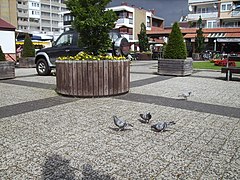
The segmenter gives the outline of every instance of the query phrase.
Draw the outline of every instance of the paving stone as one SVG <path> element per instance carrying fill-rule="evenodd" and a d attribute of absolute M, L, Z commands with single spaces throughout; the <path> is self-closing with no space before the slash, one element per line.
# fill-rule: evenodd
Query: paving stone
<path fill-rule="evenodd" d="M 219 72 L 199 72 L 187 77 L 164 77 L 153 74 L 155 62 L 136 62 L 131 68 L 131 86 L 130 93 L 121 96 L 101 98 L 73 98 L 60 96 L 51 88 L 55 86 L 56 80 L 54 76 L 41 77 L 36 76 L 36 72 L 28 69 L 16 69 L 17 77 L 13 80 L 4 82 L 0 81 L 0 90 L 3 96 L 0 105 L 0 147 L 1 161 L 0 175 L 2 179 L 58 179 L 62 178 L 90 180 L 94 179 L 149 179 L 192 179 L 237 179 L 239 175 L 240 120 L 239 107 L 240 98 L 238 90 L 240 86 L 239 82 L 231 81 L 227 82 L 216 78 L 224 75 Z M 112 118 L 113 114 L 121 117 L 134 126 L 125 131 L 116 131 Z M 156 133 L 151 130 L 150 126 L 159 121 L 173 121 L 177 123 L 168 129 L 168 131 Z M 138 121 L 140 113 L 149 112 L 154 116 L 149 124 L 143 124 Z M 194 93 L 186 102 L 177 97 L 180 92 L 189 89 Z M 28 98 L 24 95 L 29 92 Z M 86 170 L 91 167 L 90 172 Z"/>

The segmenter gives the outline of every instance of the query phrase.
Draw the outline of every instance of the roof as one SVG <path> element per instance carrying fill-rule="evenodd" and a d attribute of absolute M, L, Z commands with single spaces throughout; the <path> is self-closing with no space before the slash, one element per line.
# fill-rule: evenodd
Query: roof
<path fill-rule="evenodd" d="M 224 28 L 203 28 L 202 31 L 203 31 L 205 35 L 207 35 L 211 33 L 224 33 L 228 34 L 229 32 L 229 37 L 240 37 L 240 28 L 226 28 L 222 27 Z M 166 29 L 155 29 L 151 31 L 147 31 L 147 34 L 150 35 L 163 35 L 163 34 L 167 35 L 171 33 L 171 28 L 169 29 L 164 28 Z M 196 32 L 197 28 L 181 28 L 181 31 L 184 35 L 189 34 L 194 34 L 193 36 L 195 37 Z M 190 36 L 192 35 L 187 35 Z"/>
<path fill-rule="evenodd" d="M 0 30 L 13 31 L 15 31 L 16 27 L 4 20 L 0 18 Z"/>

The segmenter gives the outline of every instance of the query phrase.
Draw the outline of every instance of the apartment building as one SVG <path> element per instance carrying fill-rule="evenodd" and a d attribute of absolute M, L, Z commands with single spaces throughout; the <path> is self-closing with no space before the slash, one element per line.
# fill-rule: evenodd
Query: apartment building
<path fill-rule="evenodd" d="M 240 27 L 240 0 L 188 0 L 189 8 L 188 21 L 191 27 L 196 27 L 196 23 L 200 16 L 202 16 L 201 17 L 203 21 L 203 27 L 206 28 L 227 27 Z"/>
<path fill-rule="evenodd" d="M 63 20 L 62 15 L 58 13 L 65 10 L 66 12 L 66 5 L 62 2 L 65 0 L 18 0 L 16 1 L 17 5 L 17 18 L 18 30 L 21 30 L 26 32 L 35 33 L 42 33 L 50 35 L 57 35 L 63 32 Z"/>
<path fill-rule="evenodd" d="M 164 19 L 161 18 L 156 16 L 154 10 L 147 10 L 133 6 L 129 6 L 127 3 L 123 3 L 119 6 L 118 6 L 107 8 L 116 12 L 118 19 L 116 23 L 115 28 L 119 30 L 122 35 L 123 36 L 127 38 L 132 45 L 131 49 L 136 51 L 136 47 L 134 47 L 134 43 L 138 42 L 138 34 L 140 33 L 141 27 L 141 23 L 144 23 L 146 26 L 146 30 L 149 31 L 153 30 L 155 31 L 163 29 L 164 23 Z"/>

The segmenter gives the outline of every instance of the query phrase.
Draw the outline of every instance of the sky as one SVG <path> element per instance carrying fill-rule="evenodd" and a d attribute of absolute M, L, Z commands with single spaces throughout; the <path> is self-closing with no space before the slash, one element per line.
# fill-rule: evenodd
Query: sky
<path fill-rule="evenodd" d="M 156 11 L 156 16 L 163 18 L 165 21 L 165 26 L 169 26 L 175 22 L 180 20 L 180 17 L 183 15 L 187 15 L 188 11 L 188 0 L 111 0 L 113 1 L 109 4 L 110 8 L 112 6 L 121 5 L 122 2 L 126 2 L 130 5 L 134 5 L 137 7 L 142 7 L 147 10 L 151 9 L 155 9 Z"/>

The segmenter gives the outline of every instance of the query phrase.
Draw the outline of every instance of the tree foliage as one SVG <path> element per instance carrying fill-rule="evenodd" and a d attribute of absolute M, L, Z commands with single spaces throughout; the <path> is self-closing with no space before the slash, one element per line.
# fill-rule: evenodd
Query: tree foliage
<path fill-rule="evenodd" d="M 204 49 L 204 39 L 205 39 L 203 35 L 202 26 L 202 21 L 201 16 L 200 16 L 197 22 L 198 26 L 198 30 L 196 31 L 197 35 L 195 38 L 195 49 L 197 50 L 194 50 L 198 53 L 201 53 Z"/>
<path fill-rule="evenodd" d="M 78 43 L 80 47 L 84 47 L 87 53 L 93 53 L 95 56 L 101 52 L 106 52 L 111 45 L 111 40 L 109 37 L 109 32 L 113 29 L 115 25 L 115 21 L 117 20 L 117 16 L 115 12 L 111 10 L 105 10 L 105 8 L 111 0 L 68 0 L 65 2 L 73 17 L 74 15 L 73 27 L 80 33 L 79 39 L 79 43 Z"/>
<path fill-rule="evenodd" d="M 26 34 L 25 36 L 23 48 L 22 53 L 22 57 L 34 57 L 35 55 L 35 48 L 29 35 L 30 34 Z"/>
<path fill-rule="evenodd" d="M 146 27 L 144 23 L 141 23 L 141 28 L 139 36 L 138 34 L 139 44 L 140 52 L 144 51 L 148 51 L 149 50 L 149 46 L 148 39 L 146 32 Z"/>
<path fill-rule="evenodd" d="M 0 61 L 5 61 L 6 59 L 5 60 L 5 55 L 2 50 L 1 45 L 0 47 Z"/>
<path fill-rule="evenodd" d="M 179 27 L 178 23 L 176 22 L 175 22 L 172 28 L 172 30 L 169 36 L 169 38 L 164 55 L 164 58 L 169 59 L 186 59 L 187 55 L 186 45 L 184 41 L 183 36 Z"/>

